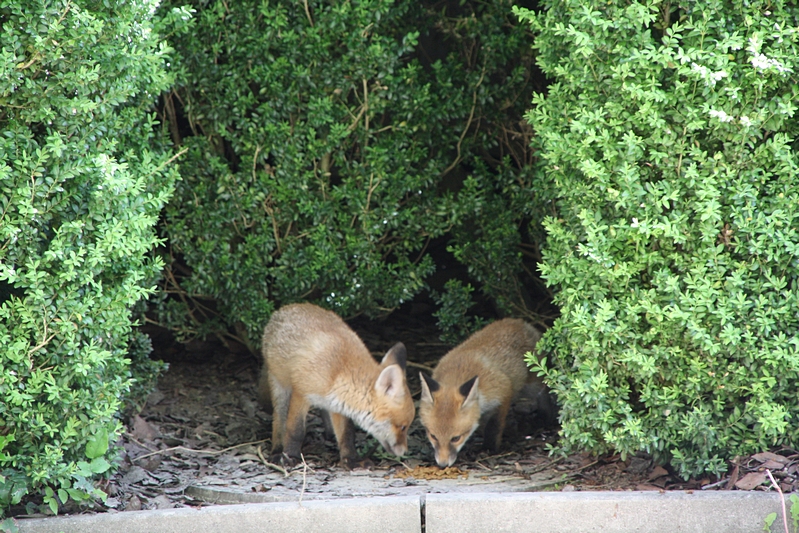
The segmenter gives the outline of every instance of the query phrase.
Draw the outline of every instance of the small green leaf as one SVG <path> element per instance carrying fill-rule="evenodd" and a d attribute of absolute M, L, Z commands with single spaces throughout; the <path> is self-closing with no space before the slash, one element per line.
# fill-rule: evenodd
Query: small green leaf
<path fill-rule="evenodd" d="M 66 490 L 69 495 L 73 500 L 78 502 L 83 501 L 89 499 L 89 496 L 85 492 L 75 489 L 71 488 Z"/>
<path fill-rule="evenodd" d="M 78 469 L 77 475 L 81 478 L 86 478 L 91 477 L 93 473 L 91 467 L 89 463 L 85 461 L 78 461 L 76 465 Z"/>
<path fill-rule="evenodd" d="M 6 446 L 8 444 L 14 441 L 15 439 L 15 433 L 11 433 L 5 436 L 0 435 L 0 451 L 2 451 Z M 0 482 L 2 482 L 2 476 L 0 476 Z"/>
<path fill-rule="evenodd" d="M 58 514 L 58 504 L 54 497 L 46 500 L 49 507 L 52 510 L 53 514 Z"/>
<path fill-rule="evenodd" d="M 19 529 L 14 519 L 12 518 L 7 518 L 0 523 L 0 532 L 5 533 L 19 533 Z"/>
<path fill-rule="evenodd" d="M 97 457 L 90 463 L 89 467 L 92 473 L 97 474 L 101 474 L 107 471 L 111 466 L 109 462 L 102 457 Z"/>
<path fill-rule="evenodd" d="M 773 512 L 766 516 L 764 520 L 765 525 L 764 526 L 764 531 L 769 532 L 771 527 L 777 516 L 777 512 Z"/>
<path fill-rule="evenodd" d="M 69 497 L 69 496 L 68 492 L 64 489 L 59 489 L 58 492 L 58 497 L 61 503 L 64 504 L 68 501 Z"/>
<path fill-rule="evenodd" d="M 88 493 L 92 491 L 94 487 L 91 483 L 85 476 L 75 475 L 75 482 L 73 483 L 73 487 L 78 490 Z M 88 465 L 86 462 L 87 467 L 88 469 Z"/>
<path fill-rule="evenodd" d="M 98 431 L 93 440 L 89 441 L 87 444 L 85 453 L 88 458 L 93 459 L 104 456 L 108 449 L 108 434 L 107 429 L 103 428 Z"/>
<path fill-rule="evenodd" d="M 92 495 L 98 498 L 104 503 L 106 502 L 108 496 L 107 493 L 99 489 L 95 489 L 92 491 Z"/>

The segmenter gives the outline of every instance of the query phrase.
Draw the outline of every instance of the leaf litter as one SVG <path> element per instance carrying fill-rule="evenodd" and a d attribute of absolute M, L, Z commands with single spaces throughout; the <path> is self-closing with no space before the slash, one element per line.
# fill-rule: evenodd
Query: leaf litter
<path fill-rule="evenodd" d="M 417 418 L 409 431 L 409 453 L 403 460 L 387 455 L 373 439 L 359 429 L 356 441 L 360 452 L 370 456 L 376 467 L 348 471 L 338 466 L 338 451 L 333 437 L 325 434 L 323 422 L 314 410 L 309 416 L 302 463 L 289 470 L 269 462 L 271 416 L 259 407 L 256 391 L 259 363 L 255 358 L 213 342 L 195 343 L 196 352 L 154 336 L 154 348 L 170 365 L 140 413 L 129 420 L 126 433 L 120 438 L 121 467 L 102 488 L 110 495 L 104 506 L 98 505 L 95 510 L 131 510 L 255 502 L 291 501 L 449 492 L 632 490 L 771 490 L 766 470 L 771 472 L 784 493 L 799 490 L 799 454 L 792 450 L 776 450 L 733 460 L 726 477 L 682 480 L 644 454 L 632 456 L 576 454 L 568 456 L 549 455 L 548 446 L 557 442 L 557 428 L 542 428 L 526 408 L 512 409 L 499 455 L 482 452 L 478 433 L 464 447 L 455 466 L 440 470 L 434 463 L 431 447 Z M 399 339 L 407 345 L 409 357 L 408 383 L 417 401 L 420 389 L 418 369 L 430 369 L 449 348 L 438 340 L 438 333 L 428 315 L 410 312 L 383 322 L 357 320 L 351 323 L 377 357 Z"/>

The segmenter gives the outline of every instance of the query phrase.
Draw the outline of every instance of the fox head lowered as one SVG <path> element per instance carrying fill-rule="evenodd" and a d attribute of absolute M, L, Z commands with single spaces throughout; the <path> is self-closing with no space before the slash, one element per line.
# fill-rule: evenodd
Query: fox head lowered
<path fill-rule="evenodd" d="M 426 429 L 428 438 L 434 449 L 436 463 L 441 467 L 451 466 L 457 460 L 457 454 L 478 426 L 481 413 L 478 399 L 479 391 L 479 377 L 475 376 L 457 387 L 450 387 L 442 385 L 426 374 L 420 373 L 422 392 L 419 411 L 421 422 Z"/>
<path fill-rule="evenodd" d="M 381 371 L 376 381 L 372 392 L 374 396 L 373 422 L 365 427 L 383 446 L 387 450 L 398 456 L 404 455 L 408 449 L 407 439 L 408 431 L 415 414 L 415 410 L 412 397 L 408 387 L 405 372 L 407 356 L 406 349 L 403 343 L 399 342 L 392 347 L 385 355 L 380 365 Z"/>

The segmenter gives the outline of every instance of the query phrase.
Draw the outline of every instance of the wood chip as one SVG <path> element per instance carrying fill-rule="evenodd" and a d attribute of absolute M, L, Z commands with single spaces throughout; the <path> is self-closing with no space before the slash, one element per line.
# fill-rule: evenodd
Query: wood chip
<path fill-rule="evenodd" d="M 725 490 L 732 490 L 739 479 L 739 465 L 735 462 L 733 470 L 725 486 Z"/>
<path fill-rule="evenodd" d="M 770 452 L 763 452 L 756 454 L 752 455 L 752 458 L 762 463 L 770 460 L 773 461 L 778 462 L 784 465 L 790 462 L 789 458 Z"/>
<path fill-rule="evenodd" d="M 656 466 L 652 471 L 646 480 L 651 481 L 657 479 L 661 477 L 669 475 L 668 471 L 664 468 L 660 466 Z"/>
<path fill-rule="evenodd" d="M 158 436 L 158 431 L 140 416 L 136 415 L 133 419 L 133 428 L 131 432 L 133 437 L 140 441 L 150 441 L 154 439 Z"/>
<path fill-rule="evenodd" d="M 783 463 L 769 459 L 763 463 L 762 463 L 761 467 L 771 470 L 782 470 L 786 465 Z"/>
<path fill-rule="evenodd" d="M 766 479 L 766 474 L 763 472 L 752 472 L 747 474 L 740 479 L 735 483 L 735 487 L 741 490 L 751 490 L 757 487 L 763 483 Z"/>

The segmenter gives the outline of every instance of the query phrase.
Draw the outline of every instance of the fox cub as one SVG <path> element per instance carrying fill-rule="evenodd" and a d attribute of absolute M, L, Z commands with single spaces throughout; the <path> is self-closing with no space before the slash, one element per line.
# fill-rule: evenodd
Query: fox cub
<path fill-rule="evenodd" d="M 527 369 L 523 356 L 528 351 L 534 352 L 541 335 L 537 329 L 520 319 L 503 319 L 486 326 L 446 354 L 438 363 L 431 377 L 420 372 L 422 389 L 419 416 L 435 452 L 435 460 L 440 467 L 447 467 L 455 463 L 458 453 L 482 420 L 484 424 L 484 447 L 493 452 L 498 449 L 511 403 L 515 396 L 529 383 L 541 393 L 540 409 L 547 411 L 549 417 L 549 393 L 539 379 Z"/>
<path fill-rule="evenodd" d="M 274 313 L 264 330 L 262 348 L 264 363 L 259 382 L 259 396 L 265 407 L 271 402 L 273 411 L 272 456 L 288 465 L 297 464 L 305 434 L 306 415 L 312 406 L 326 410 L 338 444 L 342 465 L 351 468 L 365 464 L 358 459 L 355 447 L 353 421 L 372 435 L 389 451 L 400 457 L 407 452 L 407 434 L 415 413 L 413 401 L 405 379 L 406 351 L 402 343 L 395 344 L 378 364 L 355 332 L 337 314 L 311 304 L 304 303 L 285 306 Z"/>

